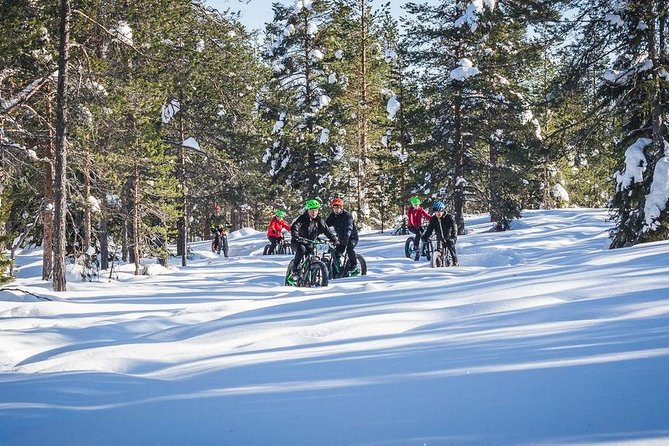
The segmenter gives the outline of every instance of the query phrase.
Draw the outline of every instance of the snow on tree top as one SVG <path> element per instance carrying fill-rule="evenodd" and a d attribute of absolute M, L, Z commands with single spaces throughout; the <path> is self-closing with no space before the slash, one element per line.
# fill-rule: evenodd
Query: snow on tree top
<path fill-rule="evenodd" d="M 451 71 L 450 76 L 451 79 L 461 81 L 469 77 L 477 75 L 480 72 L 477 67 L 474 67 L 472 62 L 468 58 L 463 58 L 458 62 L 460 66 Z"/>

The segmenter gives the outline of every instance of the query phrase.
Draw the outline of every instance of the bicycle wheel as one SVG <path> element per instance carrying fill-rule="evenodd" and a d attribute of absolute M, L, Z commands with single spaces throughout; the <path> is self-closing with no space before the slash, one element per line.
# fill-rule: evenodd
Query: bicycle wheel
<path fill-rule="evenodd" d="M 263 250 L 263 255 L 269 255 L 270 247 L 271 249 L 271 244 L 266 244 Z"/>
<path fill-rule="evenodd" d="M 321 261 L 315 260 L 310 263 L 309 268 L 307 280 L 305 280 L 306 284 L 311 287 L 324 287 L 328 285 L 328 273 L 326 265 Z"/>
<path fill-rule="evenodd" d="M 440 251 L 436 251 L 432 253 L 430 264 L 431 268 L 437 268 L 442 267 L 444 266 L 444 262 L 443 253 Z"/>
<path fill-rule="evenodd" d="M 335 279 L 336 272 L 333 257 L 329 256 L 324 258 L 323 257 L 322 261 L 326 266 L 326 268 L 328 273 L 328 277 L 330 280 Z"/>
<path fill-rule="evenodd" d="M 292 247 L 289 243 L 283 245 L 283 254 L 289 255 L 293 255 L 294 253 Z"/>
<path fill-rule="evenodd" d="M 367 266 L 366 261 L 361 255 L 357 254 L 356 253 L 356 257 L 360 270 L 360 275 L 364 276 L 365 275 L 367 274 Z"/>
<path fill-rule="evenodd" d="M 413 236 L 409 236 L 411 237 L 408 237 L 405 243 L 405 255 L 407 258 L 411 258 L 415 255 L 414 244 L 415 237 Z"/>
<path fill-rule="evenodd" d="M 284 285 L 286 286 L 290 286 L 289 282 L 288 281 L 288 276 L 290 275 L 293 268 L 294 263 L 294 259 L 290 261 L 287 268 L 284 281 Z"/>
<path fill-rule="evenodd" d="M 433 240 L 428 240 L 427 243 L 423 243 L 422 255 L 427 259 L 425 260 L 429 260 L 431 259 L 434 248 L 432 241 Z"/>

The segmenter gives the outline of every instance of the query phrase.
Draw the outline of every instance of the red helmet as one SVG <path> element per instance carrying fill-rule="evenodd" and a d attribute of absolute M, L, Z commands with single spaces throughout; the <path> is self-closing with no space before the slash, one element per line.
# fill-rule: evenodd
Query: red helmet
<path fill-rule="evenodd" d="M 344 201 L 343 203 L 343 199 L 339 198 L 335 198 L 331 201 L 331 205 L 332 207 L 337 206 L 342 206 L 343 208 Z"/>

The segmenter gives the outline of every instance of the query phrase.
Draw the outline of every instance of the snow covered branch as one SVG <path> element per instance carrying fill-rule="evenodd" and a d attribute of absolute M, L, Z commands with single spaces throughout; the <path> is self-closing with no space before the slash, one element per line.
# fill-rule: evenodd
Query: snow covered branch
<path fill-rule="evenodd" d="M 0 98 L 0 115 L 7 114 L 28 100 L 43 86 L 50 80 L 56 76 L 58 72 L 54 72 L 48 76 L 47 76 L 34 80 L 31 84 L 27 86 L 19 93 L 12 98 L 6 101 Z"/>

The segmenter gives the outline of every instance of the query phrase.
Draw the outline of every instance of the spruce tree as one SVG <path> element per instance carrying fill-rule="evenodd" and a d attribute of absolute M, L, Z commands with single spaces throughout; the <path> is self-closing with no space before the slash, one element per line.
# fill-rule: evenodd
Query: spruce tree
<path fill-rule="evenodd" d="M 278 3 L 274 3 L 275 18 L 267 30 L 272 43 L 267 55 L 273 70 L 273 77 L 265 99 L 265 111 L 273 123 L 273 141 L 266 151 L 263 160 L 268 166 L 271 177 L 301 192 L 304 198 L 325 195 L 333 179 L 332 170 L 344 153 L 341 110 L 333 104 L 346 86 L 345 80 L 341 78 L 333 83 L 338 74 L 330 67 L 344 55 L 332 33 L 333 8 L 330 0 L 299 1 L 292 7 L 286 7 Z"/>
<path fill-rule="evenodd" d="M 445 1 L 435 6 L 408 4 L 406 9 L 414 15 L 408 29 L 408 42 L 413 63 L 422 69 L 426 113 L 433 128 L 430 137 L 416 145 L 432 169 L 417 186 L 425 190 L 450 192 L 459 233 L 463 233 L 465 205 L 470 210 L 489 210 L 493 221 L 504 227 L 509 219 L 519 216 L 522 192 L 532 181 L 533 149 L 538 139 L 538 123 L 533 116 L 525 82 L 538 58 L 538 46 L 529 42 L 528 31 L 530 24 L 555 17 L 556 13 L 543 2 L 476 2 L 466 3 Z"/>
<path fill-rule="evenodd" d="M 611 248 L 627 246 L 646 241 L 666 239 L 669 234 L 666 206 L 669 195 L 667 191 L 665 146 L 667 137 L 666 120 L 667 85 L 666 4 L 665 0 L 631 0 L 626 2 L 575 2 L 578 12 L 570 25 L 577 34 L 577 39 L 570 49 L 573 55 L 564 78 L 567 85 L 576 85 L 579 79 L 595 78 L 592 98 L 586 113 L 589 119 L 583 124 L 583 133 L 598 134 L 600 143 L 597 149 L 601 151 L 614 150 L 617 154 L 617 170 L 614 175 L 615 191 L 610 202 L 610 210 L 615 226 L 611 234 Z"/>

